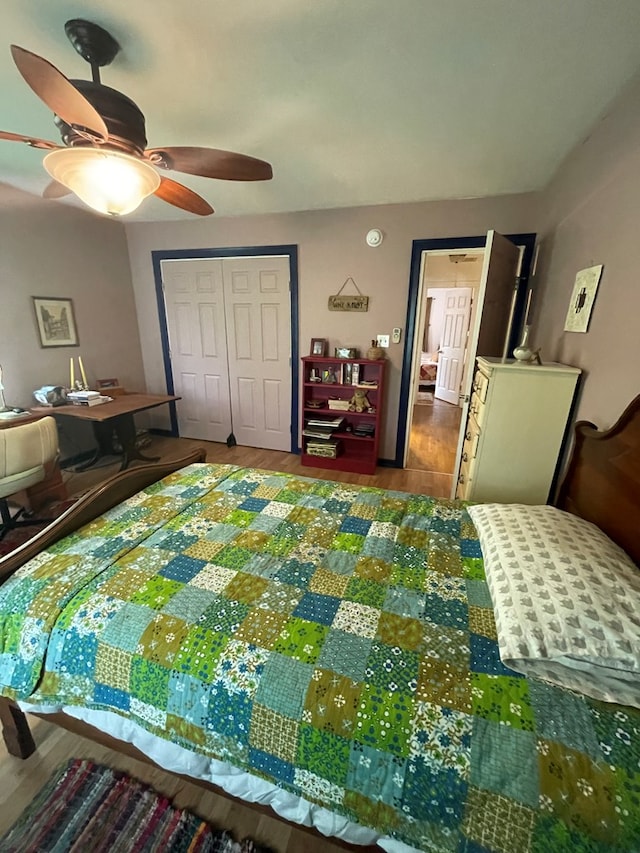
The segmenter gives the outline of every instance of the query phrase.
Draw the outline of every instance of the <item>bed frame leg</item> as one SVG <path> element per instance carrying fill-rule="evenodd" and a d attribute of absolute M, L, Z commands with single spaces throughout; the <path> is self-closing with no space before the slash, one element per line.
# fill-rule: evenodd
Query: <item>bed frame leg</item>
<path fill-rule="evenodd" d="M 25 714 L 12 702 L 5 697 L 0 697 L 0 719 L 3 729 L 3 738 L 9 753 L 14 756 L 24 759 L 28 758 L 36 748 Z"/>

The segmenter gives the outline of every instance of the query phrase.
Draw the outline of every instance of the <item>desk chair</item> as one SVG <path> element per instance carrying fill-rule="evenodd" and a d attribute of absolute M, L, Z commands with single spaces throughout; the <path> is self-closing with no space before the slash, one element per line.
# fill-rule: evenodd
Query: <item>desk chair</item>
<path fill-rule="evenodd" d="M 34 422 L 0 430 L 0 540 L 4 537 L 8 531 L 19 526 L 42 523 L 43 519 L 19 519 L 27 511 L 23 506 L 13 517 L 10 512 L 7 497 L 25 489 L 45 479 L 45 464 L 55 458 L 58 452 L 58 436 L 55 420 L 51 417 L 45 417 Z"/>

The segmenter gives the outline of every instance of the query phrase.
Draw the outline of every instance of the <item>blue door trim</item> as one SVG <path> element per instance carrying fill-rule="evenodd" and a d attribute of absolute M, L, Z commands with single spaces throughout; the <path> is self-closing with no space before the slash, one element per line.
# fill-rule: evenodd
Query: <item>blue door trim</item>
<path fill-rule="evenodd" d="M 155 250 L 151 251 L 163 356 L 163 361 L 166 384 L 168 394 L 175 394 L 169 350 L 168 328 L 162 284 L 161 262 L 165 260 L 202 259 L 251 256 L 285 255 L 289 257 L 290 277 L 291 343 L 291 452 L 298 452 L 298 407 L 299 365 L 298 294 L 298 246 L 289 244 L 278 246 L 262 246 L 227 248 L 164 250 Z M 169 434 L 175 437 L 179 435 L 177 415 L 175 403 L 170 403 L 171 430 Z"/>
<path fill-rule="evenodd" d="M 472 237 L 441 238 L 414 240 L 412 246 L 409 288 L 399 408 L 395 467 L 402 468 L 404 459 L 410 390 L 411 364 L 417 314 L 422 252 L 433 250 L 457 250 L 467 248 L 484 248 L 486 244 L 486 234 Z M 536 238 L 536 233 L 503 235 L 515 244 L 524 246 L 523 260 L 509 349 L 517 345 L 526 297 L 527 286 Z"/>

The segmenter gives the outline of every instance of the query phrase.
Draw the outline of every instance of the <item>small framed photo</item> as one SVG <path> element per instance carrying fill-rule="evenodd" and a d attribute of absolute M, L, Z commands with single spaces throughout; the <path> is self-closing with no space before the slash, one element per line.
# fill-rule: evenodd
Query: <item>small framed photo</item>
<path fill-rule="evenodd" d="M 43 297 L 32 297 L 41 347 L 51 347 L 78 346 L 79 344 L 72 300 L 67 298 Z"/>
<path fill-rule="evenodd" d="M 327 354 L 327 346 L 328 344 L 327 339 L 315 338 L 311 339 L 310 355 L 315 356 L 325 357 Z"/>
<path fill-rule="evenodd" d="M 358 357 L 358 352 L 356 348 L 352 347 L 336 347 L 335 350 L 335 357 L 339 358 L 343 358 L 350 359 Z"/>

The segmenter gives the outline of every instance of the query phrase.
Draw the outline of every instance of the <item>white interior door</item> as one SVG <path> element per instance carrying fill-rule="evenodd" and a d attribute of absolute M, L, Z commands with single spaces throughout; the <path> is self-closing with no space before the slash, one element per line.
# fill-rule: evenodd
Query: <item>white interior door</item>
<path fill-rule="evenodd" d="M 291 447 L 291 379 L 290 282 L 289 259 L 285 256 L 224 258 L 223 270 L 225 297 L 225 312 L 228 341 L 230 390 L 234 436 L 238 444 L 269 449 L 289 451 Z"/>
<path fill-rule="evenodd" d="M 487 235 L 482 274 L 478 290 L 475 318 L 468 336 L 468 353 L 467 360 L 469 367 L 464 377 L 462 392 L 462 417 L 453 476 L 452 497 L 454 497 L 459 473 L 474 372 L 473 368 L 476 356 L 502 356 L 510 320 L 513 291 L 517 284 L 522 258 L 522 249 L 497 232 L 490 230 Z"/>
<path fill-rule="evenodd" d="M 465 361 L 465 356 L 471 311 L 473 292 L 471 287 L 449 288 L 444 293 L 444 305 L 443 328 L 434 395 L 439 399 L 458 406 Z"/>
<path fill-rule="evenodd" d="M 161 262 L 173 378 L 175 393 L 182 398 L 177 404 L 179 433 L 182 437 L 225 442 L 232 431 L 223 284 L 222 259 L 185 259 L 181 260 L 165 260 Z"/>

